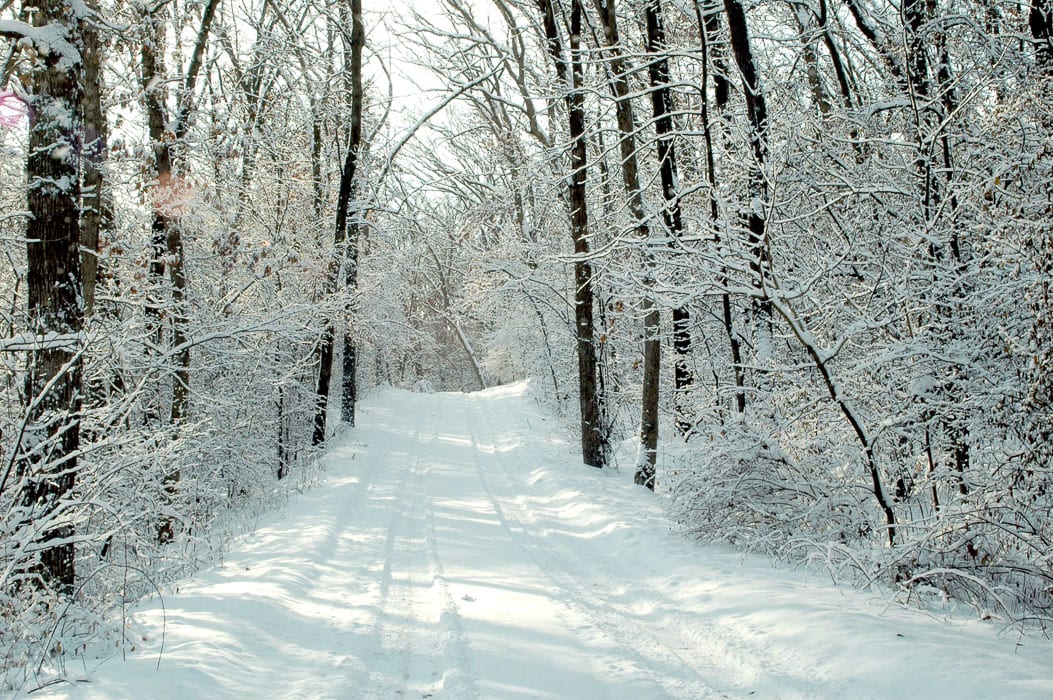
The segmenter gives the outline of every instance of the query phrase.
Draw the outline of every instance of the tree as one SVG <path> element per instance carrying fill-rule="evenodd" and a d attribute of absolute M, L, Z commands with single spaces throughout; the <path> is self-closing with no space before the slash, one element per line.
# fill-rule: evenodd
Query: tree
<path fill-rule="evenodd" d="M 628 80 L 629 72 L 618 28 L 616 3 L 612 0 L 595 0 L 595 6 L 604 35 L 604 52 L 609 69 L 608 84 L 615 101 L 615 108 L 619 134 L 620 167 L 629 211 L 632 218 L 637 239 L 645 246 L 651 244 L 651 228 L 644 201 L 644 192 L 641 182 L 637 157 L 636 128 Z M 644 332 L 643 347 L 643 369 L 640 418 L 640 447 L 634 474 L 635 482 L 653 490 L 655 486 L 655 469 L 657 458 L 659 430 L 659 388 L 661 357 L 660 328 L 660 313 L 653 297 L 653 264 L 650 260 L 650 253 L 645 251 L 645 268 L 642 283 L 645 290 L 641 302 Z"/>
<path fill-rule="evenodd" d="M 670 237 L 671 245 L 676 246 L 685 233 L 680 200 L 677 158 L 674 136 L 676 130 L 673 121 L 674 108 L 670 80 L 669 59 L 662 53 L 667 50 L 665 29 L 660 0 L 653 0 L 645 5 L 646 42 L 648 53 L 652 55 L 648 68 L 651 90 L 652 110 L 657 137 L 656 143 L 662 191 L 665 205 L 662 211 L 663 223 Z M 675 402 L 677 427 L 684 436 L 688 435 L 692 425 L 684 395 L 693 384 L 693 375 L 688 363 L 691 347 L 691 314 L 686 305 L 682 304 L 672 309 L 673 335 L 673 347 L 677 357 L 674 369 Z"/>
<path fill-rule="evenodd" d="M 770 125 L 767 102 L 750 41 L 748 21 L 743 5 L 737 0 L 723 0 L 732 52 L 741 77 L 742 91 L 745 100 L 749 127 L 748 137 L 753 159 L 749 166 L 748 199 L 744 207 L 744 214 L 751 280 L 756 292 L 751 300 L 754 350 L 758 360 L 758 372 L 763 376 L 765 363 L 770 362 L 772 349 L 771 344 L 772 305 L 767 298 L 765 275 L 769 263 L 767 221 L 767 208 L 769 204 L 769 192 L 765 168 L 769 153 Z"/>
<path fill-rule="evenodd" d="M 344 286 L 349 295 L 357 290 L 359 255 L 359 237 L 362 213 L 359 209 L 351 210 L 358 183 L 356 178 L 363 148 L 362 129 L 363 107 L 362 52 L 365 41 L 361 0 L 350 0 L 351 29 L 344 36 L 345 60 L 344 75 L 350 86 L 350 105 L 349 128 L 344 147 L 344 158 L 340 176 L 335 220 L 334 243 L 337 252 L 343 253 Z M 317 393 L 318 406 L 315 419 L 314 444 L 320 444 L 325 439 L 332 368 L 335 329 L 331 323 L 322 336 L 319 354 L 319 375 Z M 357 396 L 356 373 L 357 350 L 354 339 L 354 330 L 348 322 L 343 339 L 343 371 L 341 417 L 346 424 L 354 426 L 354 407 Z M 336 291 L 341 263 L 337 257 L 330 267 L 329 293 Z"/>
<path fill-rule="evenodd" d="M 62 0 L 42 0 L 22 7 L 33 19 L 33 26 L 18 23 L 4 34 L 32 47 L 29 105 L 29 149 L 26 165 L 28 212 L 26 230 L 28 327 L 26 339 L 30 349 L 24 389 L 25 417 L 18 447 L 25 525 L 35 530 L 41 565 L 33 571 L 47 587 L 71 595 L 75 581 L 75 533 L 64 510 L 76 480 L 80 431 L 82 335 L 83 323 L 80 246 L 81 236 L 79 171 L 81 155 L 81 131 L 84 122 L 80 70 L 81 19 L 73 5 Z"/>
<path fill-rule="evenodd" d="M 583 64 L 583 53 L 581 44 L 583 8 L 580 0 L 572 0 L 568 30 L 569 47 L 565 50 L 556 19 L 556 12 L 551 0 L 537 0 L 542 17 L 546 43 L 562 89 L 570 140 L 570 173 L 567 179 L 566 195 L 570 211 L 570 225 L 575 254 L 574 267 L 575 292 L 574 296 L 575 338 L 578 366 L 579 403 L 583 461 L 588 465 L 602 469 L 607 464 L 609 444 L 608 428 L 604 423 L 603 396 L 599 389 L 594 312 L 593 274 L 589 259 L 589 220 L 587 190 L 587 169 L 588 165 Z"/>
<path fill-rule="evenodd" d="M 154 336 L 159 342 L 162 336 L 161 317 L 171 315 L 171 344 L 175 363 L 168 421 L 177 429 L 188 418 L 190 408 L 191 352 L 188 333 L 189 317 L 184 243 L 180 220 L 189 205 L 190 187 L 176 168 L 176 150 L 187 136 L 193 107 L 195 89 L 204 59 L 204 54 L 219 0 L 208 0 L 202 12 L 201 22 L 186 75 L 176 100 L 175 115 L 170 119 L 165 103 L 163 6 L 142 9 L 141 79 L 149 134 L 153 150 L 154 178 L 150 186 L 153 205 L 151 273 L 157 286 L 164 288 L 164 275 L 167 270 L 171 302 L 166 302 L 155 291 L 155 299 L 149 310 L 154 318 Z M 159 527 L 159 539 L 163 542 L 173 538 L 173 520 L 165 518 Z M 166 490 L 170 493 L 181 478 L 179 470 L 173 470 L 165 476 Z"/>

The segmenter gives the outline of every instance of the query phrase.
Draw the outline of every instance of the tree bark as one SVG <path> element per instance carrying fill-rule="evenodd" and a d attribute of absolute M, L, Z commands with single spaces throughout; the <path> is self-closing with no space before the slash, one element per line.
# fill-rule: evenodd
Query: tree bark
<path fill-rule="evenodd" d="M 763 169 L 767 160 L 769 145 L 768 141 L 769 121 L 765 96 L 760 80 L 749 37 L 748 21 L 741 0 L 724 0 L 725 14 L 728 21 L 729 37 L 734 57 L 741 76 L 749 124 L 749 139 L 753 157 L 749 172 L 749 200 L 746 207 L 747 238 L 750 268 L 755 292 L 751 305 L 755 336 L 755 347 L 760 367 L 758 374 L 764 374 L 763 366 L 770 356 L 773 310 L 770 300 L 766 298 L 765 281 L 768 266 L 766 209 L 769 197 L 767 182 Z"/>
<path fill-rule="evenodd" d="M 40 537 L 41 551 L 38 573 L 44 585 L 64 594 L 72 594 L 75 581 L 75 553 L 72 524 L 51 525 L 51 519 L 65 520 L 57 513 L 74 486 L 79 445 L 80 379 L 80 352 L 83 311 L 81 304 L 80 211 L 79 171 L 81 154 L 79 138 L 83 120 L 82 88 L 79 79 L 82 66 L 79 55 L 72 61 L 63 51 L 37 45 L 38 54 L 32 63 L 28 154 L 26 166 L 29 217 L 26 226 L 29 329 L 40 345 L 31 354 L 24 388 L 28 423 L 21 445 L 20 468 L 24 479 L 23 502 L 33 519 L 45 525 Z M 75 7 L 63 0 L 40 0 L 30 9 L 35 27 L 51 25 L 65 29 L 65 41 L 76 47 L 79 31 Z"/>
<path fill-rule="evenodd" d="M 345 287 L 350 297 L 358 290 L 359 241 L 362 226 L 360 206 L 356 203 L 350 224 L 345 223 L 352 197 L 356 192 L 358 166 L 363 147 L 362 136 L 363 104 L 362 55 L 365 39 L 361 0 L 350 0 L 352 27 L 349 46 L 350 54 L 351 105 L 349 142 L 338 202 L 337 228 L 347 227 L 349 232 L 345 265 Z M 355 409 L 357 398 L 357 348 L 350 322 L 344 331 L 341 417 L 344 423 L 353 426 L 355 422 Z M 344 224 L 339 220 L 345 216 Z"/>
<path fill-rule="evenodd" d="M 721 246 L 720 221 L 716 192 L 717 186 L 716 165 L 714 151 L 713 125 L 709 110 L 709 64 L 711 57 L 715 69 L 714 82 L 714 104 L 718 117 L 724 114 L 729 100 L 729 88 L 726 74 L 726 61 L 723 52 L 712 47 L 712 39 L 719 31 L 719 14 L 715 8 L 708 8 L 704 18 L 700 4 L 696 3 L 695 8 L 697 24 L 703 53 L 701 95 L 701 113 L 706 160 L 706 178 L 710 186 L 709 213 L 713 228 L 715 245 Z M 729 276 L 726 262 L 721 262 L 718 282 L 721 289 L 721 308 L 723 325 L 728 339 L 735 385 L 734 406 L 738 413 L 744 413 L 746 405 L 745 382 L 741 342 L 735 323 L 729 286 Z"/>
<path fill-rule="evenodd" d="M 358 209 L 348 217 L 356 187 L 356 177 L 362 146 L 363 91 L 362 74 L 362 52 L 365 40 L 361 0 L 350 0 L 351 32 L 344 40 L 347 63 L 344 68 L 345 76 L 350 81 L 350 121 L 345 154 L 339 186 L 335 220 L 334 243 L 337 250 L 344 248 L 344 287 L 351 295 L 357 290 L 360 226 Z M 330 323 L 324 332 L 319 351 L 320 364 L 313 444 L 319 444 L 325 440 L 328 411 L 328 399 L 334 355 L 335 327 Z M 341 420 L 352 427 L 355 421 L 357 351 L 353 330 L 348 323 L 342 338 L 343 354 L 342 363 Z M 334 260 L 327 285 L 329 293 L 335 292 L 339 282 L 339 262 Z"/>
<path fill-rule="evenodd" d="M 1035 44 L 1036 62 L 1041 71 L 1048 73 L 1053 72 L 1053 4 L 1048 0 L 1031 0 L 1029 11 L 1029 27 Z"/>
<path fill-rule="evenodd" d="M 102 54 L 104 47 L 94 14 L 82 21 L 83 100 L 84 127 L 83 132 L 81 224 L 81 266 L 85 317 L 94 314 L 96 285 L 98 276 L 100 234 L 109 224 L 108 208 L 103 193 L 104 181 L 103 166 L 107 157 L 108 125 L 102 107 Z"/>
<path fill-rule="evenodd" d="M 571 141 L 570 156 L 571 172 L 567 182 L 567 198 L 569 203 L 571 232 L 575 253 L 574 268 L 575 290 L 575 341 L 578 365 L 579 403 L 583 462 L 588 465 L 603 469 L 606 465 L 609 442 L 608 431 L 603 418 L 602 406 L 604 399 L 599 389 L 595 335 L 593 275 L 589 260 L 589 219 L 587 205 L 587 149 L 581 40 L 583 10 L 580 0 L 572 0 L 569 33 L 569 53 L 564 52 L 552 0 L 537 0 L 542 14 L 548 50 L 553 60 L 557 75 L 565 90 L 563 98 L 567 112 L 569 133 Z"/>
<path fill-rule="evenodd" d="M 603 27 L 609 71 L 609 85 L 615 100 L 617 125 L 620 133 L 619 147 L 623 185 L 626 191 L 628 208 L 635 223 L 637 238 L 646 245 L 651 236 L 640 180 L 635 133 L 636 129 L 628 83 L 628 74 L 620 41 L 614 0 L 593 0 Z M 643 368 L 640 431 L 640 446 L 633 481 L 653 490 L 655 486 L 655 470 L 659 432 L 658 419 L 658 387 L 660 376 L 660 316 L 651 294 L 654 283 L 651 273 L 650 255 L 645 250 L 644 293 L 641 303 L 644 333 L 643 342 Z"/>
<path fill-rule="evenodd" d="M 652 108 L 657 136 L 657 152 L 665 207 L 662 211 L 663 222 L 673 245 L 682 238 L 684 229 L 680 202 L 677 158 L 674 140 L 673 106 L 670 79 L 669 61 L 666 53 L 666 40 L 660 0 L 653 0 L 644 7 L 647 32 L 647 51 L 651 56 L 649 67 Z M 676 424 L 681 435 L 686 436 L 693 427 L 692 410 L 687 404 L 687 394 L 695 381 L 688 361 L 692 344 L 689 309 L 683 304 L 672 309 L 673 333 L 673 346 L 676 357 L 674 368 L 674 403 L 676 410 Z"/>
<path fill-rule="evenodd" d="M 144 10 L 143 20 L 145 33 L 141 48 L 141 77 L 150 138 L 154 154 L 154 179 L 151 187 L 154 209 L 151 231 L 152 252 L 150 272 L 156 287 L 164 287 L 164 275 L 167 270 L 171 299 L 170 305 L 155 291 L 147 309 L 153 328 L 152 334 L 158 347 L 162 345 L 163 331 L 161 320 L 167 306 L 171 320 L 171 346 L 174 352 L 174 364 L 169 423 L 178 429 L 188 416 L 190 407 L 190 384 L 191 356 L 187 332 L 189 317 L 186 294 L 185 254 L 180 219 L 187 206 L 190 193 L 187 184 L 174 173 L 174 150 L 185 138 L 188 132 L 196 82 L 203 64 L 204 53 L 219 0 L 207 0 L 190 61 L 177 102 L 176 114 L 169 123 L 164 97 L 163 37 L 165 30 L 156 13 Z M 167 518 L 159 526 L 159 542 L 168 542 L 175 536 L 172 518 Z M 181 478 L 179 471 L 175 470 L 164 475 L 164 492 L 172 494 Z M 158 419 L 158 412 L 149 417 Z"/>

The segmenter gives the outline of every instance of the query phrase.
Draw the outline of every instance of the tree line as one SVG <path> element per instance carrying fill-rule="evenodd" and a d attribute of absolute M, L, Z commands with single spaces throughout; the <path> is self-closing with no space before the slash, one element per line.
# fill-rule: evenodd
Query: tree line
<path fill-rule="evenodd" d="M 691 533 L 826 566 L 862 581 L 884 581 L 911 596 L 952 597 L 1012 621 L 1049 618 L 1050 466 L 1049 315 L 1050 229 L 1050 8 L 1047 3 L 911 2 L 607 2 L 583 0 L 473 3 L 447 0 L 445 22 L 412 20 L 421 58 L 445 84 L 467 88 L 458 117 L 433 129 L 445 145 L 429 170 L 412 174 L 445 196 L 423 204 L 475 234 L 441 266 L 459 271 L 459 322 L 484 340 L 494 379 L 529 375 L 580 424 L 583 460 L 599 468 L 626 461 L 621 443 L 632 436 L 636 482 L 668 491 L 675 517 Z M 534 353 L 507 353 L 510 339 L 533 338 Z M 436 228 L 430 244 L 452 246 Z"/>
<path fill-rule="evenodd" d="M 230 513 L 280 499 L 291 475 L 302 480 L 337 419 L 352 425 L 360 384 L 464 389 L 531 376 L 537 395 L 573 421 L 586 465 L 618 468 L 631 443 L 636 483 L 668 493 L 674 515 L 689 532 L 892 584 L 913 595 L 957 598 L 1014 621 L 1050 619 L 1053 402 L 1051 323 L 1053 10 L 1047 0 L 767 1 L 441 0 L 441 12 L 406 11 L 381 22 L 380 7 L 295 0 L 229 5 L 218 0 L 142 3 L 29 0 L 4 3 L 0 162 L 3 340 L 0 600 L 10 668 L 24 668 L 73 603 L 83 616 L 185 570 L 217 545 L 211 533 Z M 392 53 L 433 75 L 438 87 L 416 114 L 398 114 Z"/>

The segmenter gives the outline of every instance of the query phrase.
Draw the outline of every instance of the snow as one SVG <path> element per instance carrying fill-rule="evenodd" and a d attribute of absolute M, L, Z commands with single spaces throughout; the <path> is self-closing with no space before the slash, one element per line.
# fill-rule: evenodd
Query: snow
<path fill-rule="evenodd" d="M 76 47 L 68 40 L 68 32 L 67 28 L 59 24 L 52 23 L 41 26 L 34 26 L 18 20 L 0 19 L 0 36 L 9 37 L 19 37 L 19 42 L 32 48 L 43 55 L 53 55 L 59 58 L 58 66 L 59 70 L 67 70 L 81 62 L 80 54 Z"/>
<path fill-rule="evenodd" d="M 54 331 L 49 331 L 43 334 L 21 333 L 9 338 L 0 338 L 0 352 L 20 352 L 50 350 L 59 350 L 74 351 L 80 346 L 84 339 L 83 333 L 61 333 Z"/>
<path fill-rule="evenodd" d="M 740 698 L 1053 697 L 1053 644 L 1037 635 L 1002 636 L 988 623 L 957 617 L 942 619 L 891 603 L 876 594 L 840 588 L 810 573 L 780 569 L 763 559 L 685 539 L 670 529 L 660 498 L 630 484 L 631 476 L 583 467 L 556 427 L 530 400 L 526 383 L 469 394 L 419 394 L 386 389 L 359 406 L 360 426 L 341 435 L 327 455 L 327 480 L 235 545 L 225 562 L 138 605 L 131 627 L 136 650 L 71 672 L 82 680 L 36 691 L 33 698 Z"/>

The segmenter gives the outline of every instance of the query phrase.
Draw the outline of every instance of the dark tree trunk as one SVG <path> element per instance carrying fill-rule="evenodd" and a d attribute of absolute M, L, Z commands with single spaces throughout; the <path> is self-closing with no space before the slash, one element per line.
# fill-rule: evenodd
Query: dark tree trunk
<path fill-rule="evenodd" d="M 151 252 L 149 270 L 151 281 L 151 290 L 146 304 L 147 324 L 153 345 L 158 348 L 163 347 L 163 321 L 165 302 L 162 293 L 166 268 L 165 253 L 167 246 L 167 216 L 159 204 L 162 198 L 159 194 L 161 186 L 167 187 L 171 180 L 171 152 L 166 132 L 165 83 L 162 78 L 164 49 L 164 21 L 154 13 L 149 13 L 144 10 L 140 22 L 143 35 L 140 47 L 141 84 L 143 89 L 143 99 L 147 120 L 147 132 L 153 153 L 153 182 L 150 187 L 151 196 L 155 201 L 151 227 Z M 147 410 L 147 419 L 152 422 L 160 418 L 160 407 L 152 401 Z"/>
<path fill-rule="evenodd" d="M 350 57 L 351 105 L 349 143 L 343 171 L 337 215 L 337 230 L 348 229 L 344 284 L 349 295 L 354 295 L 358 286 L 359 240 L 361 233 L 361 208 L 356 204 L 349 226 L 346 219 L 352 198 L 356 191 L 356 176 L 363 146 L 362 137 L 363 104 L 362 57 L 365 39 L 361 0 L 350 0 L 352 27 L 349 47 Z M 347 326 L 344 338 L 341 416 L 344 423 L 354 426 L 357 395 L 357 350 L 353 329 Z"/>
<path fill-rule="evenodd" d="M 280 384 L 278 388 L 277 415 L 277 438 L 276 442 L 278 467 L 276 475 L 278 480 L 284 479 L 289 473 L 291 459 L 286 414 L 286 394 L 284 384 Z"/>
<path fill-rule="evenodd" d="M 154 210 L 151 232 L 152 257 L 149 270 L 156 289 L 147 308 L 153 327 L 152 334 L 158 347 L 162 346 L 163 335 L 162 318 L 167 313 L 171 320 L 171 345 L 174 357 L 173 377 L 169 421 L 177 429 L 189 415 L 191 357 L 187 332 L 189 317 L 185 256 L 180 220 L 188 204 L 189 190 L 184 181 L 174 173 L 174 150 L 187 136 L 196 83 L 203 63 L 205 49 L 219 0 L 207 0 L 188 68 L 178 99 L 175 117 L 168 121 L 164 97 L 163 39 L 165 28 L 158 15 L 159 9 L 150 12 L 144 11 L 143 24 L 144 38 L 141 49 L 141 77 L 150 138 L 154 154 L 154 180 L 151 186 Z M 174 521 L 167 517 L 159 526 L 159 542 L 168 542 L 174 537 Z M 164 475 L 164 487 L 167 494 L 173 494 L 182 476 L 177 469 Z M 171 301 L 169 305 L 158 290 L 165 287 L 164 277 L 167 270 Z M 148 418 L 159 419 L 160 411 L 156 408 Z"/>
<path fill-rule="evenodd" d="M 362 148 L 363 87 L 362 78 L 362 52 L 365 40 L 361 0 L 350 0 L 351 30 L 344 43 L 348 62 L 345 66 L 345 77 L 350 81 L 351 105 L 349 132 L 339 186 L 335 222 L 334 243 L 337 250 L 344 249 L 344 286 L 350 294 L 357 290 L 359 237 L 361 228 L 357 209 L 349 215 L 356 186 L 356 175 Z M 324 332 L 319 351 L 319 375 L 313 444 L 320 444 L 325 439 L 335 340 L 335 329 L 331 323 Z M 348 326 L 342 339 L 343 352 L 341 398 L 341 420 L 349 425 L 355 425 L 357 350 L 352 328 Z M 339 263 L 335 261 L 331 267 L 327 293 L 335 292 L 338 285 Z"/>
<path fill-rule="evenodd" d="M 569 33 L 569 53 L 564 52 L 551 0 L 539 0 L 538 5 L 542 13 L 548 48 L 558 76 L 566 91 L 564 97 L 571 141 L 570 158 L 571 172 L 567 183 L 571 230 L 575 254 L 574 268 L 575 288 L 575 341 L 578 363 L 579 397 L 583 462 L 600 469 L 606 466 L 609 441 L 601 407 L 603 402 L 598 380 L 598 367 L 595 338 L 593 275 L 589 260 L 589 221 L 587 205 L 587 148 L 582 59 L 580 42 L 583 12 L 580 0 L 572 0 Z"/>
<path fill-rule="evenodd" d="M 709 209 L 716 245 L 721 246 L 720 219 L 716 195 L 717 181 L 714 151 L 713 125 L 709 110 L 709 63 L 711 59 L 715 68 L 714 83 L 714 104 L 718 116 L 724 115 L 729 99 L 729 86 L 725 75 L 726 63 L 724 52 L 712 49 L 712 42 L 720 30 L 719 14 L 715 7 L 708 8 L 704 17 L 700 3 L 695 3 L 695 10 L 703 54 L 701 96 L 701 113 L 706 159 L 706 177 L 710 186 Z M 735 408 L 740 413 L 745 411 L 746 403 L 744 369 L 742 358 L 741 340 L 736 329 L 730 293 L 728 289 L 729 279 L 727 264 L 722 262 L 718 280 L 721 290 L 721 306 L 723 325 L 728 338 L 735 386 Z"/>
<path fill-rule="evenodd" d="M 746 14 L 740 0 L 724 0 L 725 13 L 727 17 L 730 43 L 741 76 L 750 129 L 749 138 L 753 159 L 749 172 L 749 201 L 746 208 L 747 240 L 755 295 L 751 303 L 758 359 L 763 363 L 770 350 L 773 309 L 770 300 L 766 299 L 765 282 L 768 267 L 766 206 L 768 201 L 768 188 L 763 169 L 767 160 L 769 122 L 765 97 L 752 51 Z"/>
<path fill-rule="evenodd" d="M 663 222 L 674 244 L 682 237 L 684 228 L 680 202 L 677 160 L 674 138 L 673 108 L 668 57 L 664 53 L 667 48 L 660 0 L 653 0 L 646 5 L 647 50 L 651 57 L 649 65 L 652 108 L 657 136 L 657 151 L 663 195 L 666 204 L 662 211 Z M 672 310 L 673 332 L 673 346 L 676 357 L 674 368 L 674 403 L 676 410 L 676 425 L 682 435 L 687 436 L 694 424 L 686 396 L 694 382 L 689 360 L 692 345 L 689 308 L 681 304 Z"/>
<path fill-rule="evenodd" d="M 326 438 L 326 428 L 333 362 L 334 338 L 335 332 L 332 324 L 327 324 L 320 341 L 317 353 L 318 375 L 315 393 L 315 411 L 312 444 L 316 446 L 322 444 Z"/>
<path fill-rule="evenodd" d="M 596 9 L 603 26 L 606 49 L 610 88 L 615 99 L 617 125 L 620 133 L 619 147 L 623 185 L 627 195 L 629 210 L 635 222 L 637 237 L 645 246 L 651 236 L 639 174 L 635 134 L 636 130 L 628 81 L 628 74 L 620 41 L 614 0 L 595 0 Z M 643 367 L 640 433 L 640 448 L 634 475 L 635 482 L 654 490 L 659 431 L 658 420 L 658 386 L 660 378 L 660 316 L 651 294 L 654 282 L 652 277 L 650 255 L 645 252 L 645 291 L 641 304 L 644 331 L 643 344 Z"/>
<path fill-rule="evenodd" d="M 337 213 L 337 219 L 347 216 L 347 210 L 351 205 L 350 196 L 355 193 L 359 159 L 362 154 L 362 49 L 365 45 L 365 28 L 362 22 L 362 0 L 351 0 L 352 27 L 351 32 L 351 132 L 341 178 L 346 181 L 346 189 L 341 182 Z M 353 328 L 346 327 L 343 338 L 343 400 L 340 404 L 340 418 L 348 425 L 355 425 L 355 403 L 358 399 L 357 367 L 358 353 Z M 343 284 L 350 295 L 358 291 L 358 249 L 362 226 L 360 207 L 356 205 L 350 226 L 342 224 L 351 230 L 347 240 L 347 254 L 345 263 Z"/>
<path fill-rule="evenodd" d="M 83 22 L 82 38 L 83 78 L 83 103 L 84 125 L 83 134 L 81 212 L 81 267 L 85 316 L 90 316 L 94 313 L 96 284 L 98 278 L 100 233 L 108 224 L 108 212 L 103 193 L 104 182 L 103 165 L 107 156 L 108 127 L 102 107 L 102 53 L 104 45 L 93 15 Z"/>
<path fill-rule="evenodd" d="M 1032 0 L 1029 11 L 1029 27 L 1035 43 L 1036 62 L 1041 70 L 1048 73 L 1053 71 L 1053 3 L 1048 0 Z"/>
<path fill-rule="evenodd" d="M 60 53 L 41 51 L 33 62 L 31 81 L 29 151 L 26 168 L 29 217 L 26 227 L 29 332 L 37 337 L 38 348 L 31 352 L 26 380 L 28 424 L 21 446 L 20 470 L 24 479 L 23 503 L 36 521 L 47 523 L 39 539 L 42 547 L 38 572 L 45 585 L 62 593 L 72 594 L 75 578 L 75 554 L 72 524 L 50 525 L 49 519 L 65 520 L 55 513 L 74 486 L 79 442 L 80 380 L 80 334 L 82 330 L 79 200 L 80 130 L 83 124 L 80 62 L 65 60 Z M 61 0 L 39 0 L 32 15 L 35 26 L 60 25 L 68 29 L 65 39 L 76 43 L 78 30 L 73 6 Z"/>

